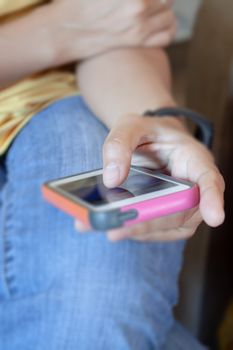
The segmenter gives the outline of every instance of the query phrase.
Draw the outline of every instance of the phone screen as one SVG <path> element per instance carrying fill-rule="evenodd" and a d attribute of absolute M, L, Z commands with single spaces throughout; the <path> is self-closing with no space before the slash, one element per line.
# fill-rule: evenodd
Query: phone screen
<path fill-rule="evenodd" d="M 102 175 L 98 175 L 69 182 L 70 183 L 60 184 L 59 186 L 62 190 L 67 192 L 72 195 L 83 200 L 92 205 L 102 205 L 119 201 L 123 200 L 166 189 L 178 186 L 177 184 L 172 182 L 161 179 L 151 175 L 135 171 L 136 170 L 131 169 L 127 179 L 121 186 L 111 189 L 104 186 L 102 178 Z"/>

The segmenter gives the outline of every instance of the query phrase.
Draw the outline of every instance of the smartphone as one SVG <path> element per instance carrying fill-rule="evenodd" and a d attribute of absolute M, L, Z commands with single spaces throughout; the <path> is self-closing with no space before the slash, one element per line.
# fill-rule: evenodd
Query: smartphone
<path fill-rule="evenodd" d="M 197 206 L 199 202 L 199 190 L 196 184 L 178 179 L 158 172 L 135 167 L 131 167 L 128 177 L 121 186 L 111 189 L 105 187 L 102 180 L 103 170 L 101 169 L 47 182 L 42 186 L 42 192 L 45 199 L 51 204 L 72 216 L 94 230 L 107 230 L 121 227 L 125 227 L 148 220 L 172 214 L 192 208 Z"/>

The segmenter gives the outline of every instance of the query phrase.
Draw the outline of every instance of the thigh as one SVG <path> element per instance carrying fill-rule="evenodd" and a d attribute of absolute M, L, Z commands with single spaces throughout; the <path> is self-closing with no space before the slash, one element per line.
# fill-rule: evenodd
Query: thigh
<path fill-rule="evenodd" d="M 35 116 L 31 120 L 16 138 L 7 155 L 5 162 L 7 180 L 2 190 L 2 224 L 1 231 L 4 236 L 5 256 L 5 266 L 6 282 L 9 296 L 17 296 L 30 294 L 45 288 L 49 288 L 58 267 L 62 261 L 62 257 L 69 248 L 65 243 L 70 244 L 70 240 L 74 239 L 73 219 L 46 203 L 42 198 L 41 189 L 42 184 L 47 180 L 66 176 L 98 168 L 102 166 L 102 147 L 107 131 L 105 127 L 89 111 L 80 97 L 71 97 L 55 103 Z"/>
<path fill-rule="evenodd" d="M 4 238 L 4 292 L 0 304 L 0 344 L 6 350 L 18 348 L 34 350 L 77 349 L 81 350 L 93 348 L 100 349 L 151 349 L 160 348 L 172 323 L 172 309 L 177 297 L 177 279 L 182 259 L 183 242 L 150 244 L 145 244 L 128 241 L 112 244 L 107 241 L 104 233 L 79 234 L 74 230 L 73 219 L 43 201 L 40 190 L 41 184 L 49 179 L 68 175 L 101 167 L 102 145 L 108 130 L 90 112 L 80 97 L 73 97 L 56 103 L 34 117 L 15 140 L 7 156 L 7 180 L 2 193 L 4 203 L 1 212 L 2 219 L 1 234 Z"/>

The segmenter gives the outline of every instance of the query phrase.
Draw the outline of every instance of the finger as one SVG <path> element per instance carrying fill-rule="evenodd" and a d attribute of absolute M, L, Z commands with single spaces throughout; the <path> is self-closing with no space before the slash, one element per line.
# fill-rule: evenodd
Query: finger
<path fill-rule="evenodd" d="M 200 145 L 195 146 L 195 144 L 189 148 L 188 152 L 191 156 L 184 161 L 186 170 L 184 169 L 180 171 L 184 174 L 186 172 L 185 177 L 198 184 L 200 191 L 200 203 L 199 207 L 204 220 L 209 226 L 215 227 L 223 223 L 225 217 L 224 208 L 224 196 L 225 184 L 222 176 L 217 168 L 214 163 L 213 158 L 211 154 L 204 146 Z M 173 160 L 174 164 L 178 162 L 176 156 Z M 176 176 L 180 176 L 179 172 L 176 172 Z M 175 167 L 174 165 L 173 170 L 174 172 Z"/>
<path fill-rule="evenodd" d="M 149 233 L 153 232 L 158 233 L 162 231 L 175 230 L 180 227 L 184 226 L 185 222 L 191 218 L 197 210 L 197 208 L 192 209 L 171 215 L 162 217 L 147 221 L 125 228 L 118 229 L 112 230 L 107 233 L 108 239 L 112 241 L 117 241 L 128 238 L 147 235 Z"/>
<path fill-rule="evenodd" d="M 187 239 L 191 237 L 196 231 L 198 227 L 202 221 L 202 217 L 199 210 L 197 210 L 188 221 L 188 224 L 186 224 L 177 228 L 174 228 L 166 230 L 160 230 L 151 232 L 144 234 L 133 236 L 131 238 L 132 240 L 148 242 L 156 242 L 154 241 L 161 242 L 165 242 L 179 240 Z"/>
<path fill-rule="evenodd" d="M 170 8 L 164 8 L 164 5 L 160 12 L 156 11 L 151 13 L 144 18 L 139 21 L 138 20 L 129 27 L 126 34 L 123 39 L 125 45 L 134 46 L 138 46 L 139 44 L 143 46 L 152 46 L 152 42 L 156 42 L 160 43 L 162 38 L 162 40 L 166 39 L 166 43 L 170 43 L 176 31 L 176 18 Z"/>
<path fill-rule="evenodd" d="M 143 153 L 137 150 L 133 153 L 131 164 L 137 166 L 146 168 L 151 169 L 160 170 L 158 169 L 163 169 L 165 164 L 160 161 L 160 160 L 155 158 L 154 153 L 150 154 L 151 153 Z"/>
<path fill-rule="evenodd" d="M 168 28 L 171 28 L 176 22 L 176 18 L 174 14 L 171 9 L 166 9 L 159 13 L 152 13 L 147 21 L 147 28 L 149 28 L 151 33 L 156 32 L 162 31 Z"/>
<path fill-rule="evenodd" d="M 108 187 L 113 187 L 117 186 L 125 180 L 128 174 L 130 167 L 132 155 L 133 152 L 139 143 L 141 139 L 145 132 L 144 129 L 144 123 L 141 122 L 139 116 L 129 116 L 125 122 L 120 123 L 111 130 L 105 141 L 103 148 L 103 159 L 104 167 L 103 178 L 104 184 Z"/>
<path fill-rule="evenodd" d="M 152 35 L 150 34 L 155 34 L 169 29 L 170 28 L 174 27 L 176 23 L 176 18 L 171 8 L 167 6 L 163 6 L 163 7 L 160 12 L 156 10 L 150 13 L 151 14 L 147 17 L 146 21 L 143 21 L 142 24 L 144 28 L 145 38 L 143 39 L 146 39 Z"/>
<path fill-rule="evenodd" d="M 214 227 L 218 226 L 223 223 L 225 217 L 224 208 L 224 189 L 225 187 L 223 179 L 221 175 L 215 167 L 210 168 L 205 171 L 203 166 L 203 170 L 197 178 L 197 182 L 199 186 L 200 190 L 200 210 L 202 214 L 204 221 L 210 226 Z"/>
<path fill-rule="evenodd" d="M 204 221 L 210 226 L 215 227 L 223 223 L 225 217 L 224 208 L 224 192 L 225 186 L 223 178 L 216 166 L 215 166 L 212 154 L 208 151 L 206 147 L 194 140 L 191 141 L 187 140 L 184 142 L 179 144 L 179 147 L 175 147 L 173 151 L 170 153 L 168 166 L 173 176 L 188 179 L 198 184 L 200 191 L 200 202 L 199 207 Z"/>
<path fill-rule="evenodd" d="M 174 0 L 156 0 L 158 1 L 152 0 L 143 0 L 145 1 L 141 4 L 141 10 L 139 5 L 137 10 L 137 12 L 140 17 L 146 17 L 152 14 L 157 15 L 157 16 L 162 12 L 166 10 L 171 9 Z M 136 2 L 133 3 L 136 5 Z"/>
<path fill-rule="evenodd" d="M 136 148 L 142 144 L 149 143 L 156 140 L 157 135 L 161 132 L 161 121 L 156 119 L 156 121 L 149 117 L 142 117 L 138 115 L 129 115 L 111 130 L 105 141 L 103 148 L 103 159 L 104 167 L 103 178 L 104 184 L 108 187 L 115 187 L 122 183 L 127 177 L 130 166 L 133 153 Z"/>
<path fill-rule="evenodd" d="M 173 25 L 166 28 L 165 28 L 159 32 L 151 32 L 150 35 L 148 35 L 143 44 L 147 47 L 164 47 L 170 44 L 174 38 L 177 30 L 177 28 L 176 21 Z"/>

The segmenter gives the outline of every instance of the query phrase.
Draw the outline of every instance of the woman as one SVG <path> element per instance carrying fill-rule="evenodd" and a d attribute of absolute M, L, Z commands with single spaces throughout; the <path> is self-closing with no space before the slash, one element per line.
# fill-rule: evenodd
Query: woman
<path fill-rule="evenodd" d="M 5 350 L 20 349 L 139 349 L 161 348 L 165 344 L 174 350 L 181 338 L 184 348 L 197 349 L 197 345 L 173 324 L 172 309 L 177 297 L 176 283 L 182 259 L 183 241 L 168 243 L 139 243 L 127 239 L 114 246 L 106 240 L 104 235 L 76 235 L 71 219 L 43 202 L 40 192 L 40 184 L 49 179 L 102 167 L 101 152 L 104 141 L 104 182 L 110 187 L 119 184 L 127 175 L 133 150 L 140 145 L 141 139 L 153 131 L 149 146 L 144 153 L 154 153 L 154 144 L 158 145 L 155 160 L 168 164 L 172 173 L 198 182 L 201 190 L 200 209 L 166 219 L 157 220 L 126 230 L 118 230 L 107 234 L 113 240 L 134 236 L 138 240 L 173 240 L 190 236 L 203 219 L 213 227 L 223 222 L 223 181 L 208 151 L 190 135 L 181 121 L 171 118 L 155 119 L 151 129 L 151 121 L 139 117 L 145 110 L 175 103 L 171 95 L 169 66 L 165 54 L 159 47 L 168 43 L 174 32 L 174 21 L 169 4 L 157 1 L 152 4 L 146 1 L 93 1 L 57 0 L 9 18 L 5 15 L 0 32 L 0 66 L 2 91 L 0 95 L 2 108 L 1 149 L 2 155 L 1 180 L 1 249 L 2 255 L 0 282 L 0 347 Z M 74 75 L 66 68 L 52 72 L 46 70 L 80 60 L 77 70 L 79 87 L 89 107 L 77 93 Z M 7 1 L 2 14 L 8 14 L 20 5 L 15 1 Z M 17 83 L 14 82 L 38 72 L 42 73 Z M 30 1 L 22 1 L 20 6 L 33 3 Z M 98 116 L 102 123 L 93 115 L 90 109 Z M 150 50 L 146 47 L 158 47 Z M 111 129 L 109 135 L 106 126 Z"/>

